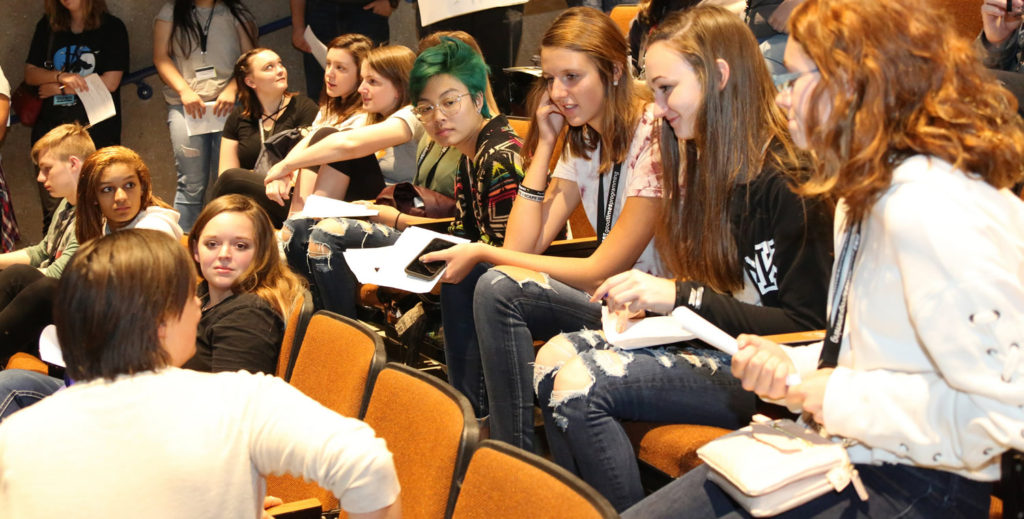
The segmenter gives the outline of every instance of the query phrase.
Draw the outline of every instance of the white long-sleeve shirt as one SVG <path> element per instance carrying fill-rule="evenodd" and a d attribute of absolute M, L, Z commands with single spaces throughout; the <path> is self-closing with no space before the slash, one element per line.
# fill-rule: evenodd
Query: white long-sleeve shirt
<path fill-rule="evenodd" d="M 838 366 L 827 383 L 823 407 L 825 428 L 831 433 L 860 441 L 849 452 L 854 463 L 903 463 L 949 471 L 977 480 L 999 479 L 999 455 L 1009 447 L 1024 449 L 1024 282 L 1024 203 L 1008 190 L 998 190 L 955 169 L 941 160 L 915 155 L 895 169 L 891 186 L 872 208 L 865 222 L 849 296 L 846 330 L 842 338 Z M 786 349 L 803 375 L 813 372 L 821 345 Z M 842 245 L 846 219 L 841 205 L 835 220 L 837 250 Z"/>
<path fill-rule="evenodd" d="M 262 474 L 287 472 L 316 482 L 338 495 L 343 508 L 354 513 L 374 511 L 392 504 L 400 491 L 390 452 L 367 424 L 331 412 L 276 377 L 238 372 L 211 374 L 171 368 L 118 378 L 115 382 L 99 381 L 77 384 L 9 417 L 0 427 L 0 517 L 35 518 L 71 517 L 154 518 L 259 518 L 266 486 Z"/>

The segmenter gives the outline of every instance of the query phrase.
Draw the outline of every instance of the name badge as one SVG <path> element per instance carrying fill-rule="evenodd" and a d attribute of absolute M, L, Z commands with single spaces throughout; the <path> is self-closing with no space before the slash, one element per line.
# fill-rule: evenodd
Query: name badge
<path fill-rule="evenodd" d="M 75 95 L 71 94 L 61 94 L 53 96 L 53 102 L 54 106 L 74 106 L 76 103 Z"/>
<path fill-rule="evenodd" d="M 214 66 L 208 66 L 195 69 L 195 78 L 201 80 L 211 79 L 215 79 L 217 75 L 216 70 Z"/>

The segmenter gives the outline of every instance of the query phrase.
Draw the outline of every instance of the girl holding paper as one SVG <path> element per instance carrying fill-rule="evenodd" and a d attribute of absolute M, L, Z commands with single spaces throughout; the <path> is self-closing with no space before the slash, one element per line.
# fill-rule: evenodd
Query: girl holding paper
<path fill-rule="evenodd" d="M 839 199 L 835 222 L 836 263 L 828 314 L 828 343 L 800 348 L 781 347 L 758 337 L 741 336 L 732 368 L 745 387 L 807 414 L 836 439 L 848 440 L 848 452 L 869 497 L 862 503 L 852 485 L 839 492 L 830 492 L 789 511 L 786 517 L 988 517 L 993 482 L 1002 476 L 999 458 L 1009 449 L 1024 449 L 1024 364 L 1020 349 L 1024 339 L 1024 204 L 1009 188 L 1022 179 L 1024 129 L 1011 93 L 991 80 L 970 41 L 951 32 L 937 33 L 933 28 L 951 26 L 952 20 L 927 0 L 806 0 L 791 14 L 785 60 L 791 80 L 776 99 L 789 114 L 789 128 L 796 145 L 815 151 L 816 167 L 801 191 L 827 194 Z M 623 517 L 749 517 L 716 485 L 707 481 L 706 464 L 682 477 L 628 511 Z M 789 387 L 784 379 L 797 372 L 804 383 Z M 818 358 L 835 368 L 818 369 Z"/>
<path fill-rule="evenodd" d="M 241 0 L 174 0 L 165 3 L 155 18 L 153 37 L 153 62 L 164 84 L 163 95 L 168 107 L 168 125 L 177 172 L 177 187 L 173 206 L 182 215 L 181 224 L 185 230 L 190 229 L 203 204 L 207 188 L 217 177 L 221 131 L 190 136 L 186 118 L 201 119 L 209 109 L 218 117 L 225 117 L 234 109 L 237 87 L 231 79 L 235 62 L 240 55 L 254 46 L 257 39 L 254 17 Z M 214 103 L 208 109 L 206 103 Z"/>
<path fill-rule="evenodd" d="M 415 61 L 409 75 L 409 89 L 415 104 L 411 111 L 435 144 L 462 155 L 456 178 L 456 215 L 449 231 L 458 236 L 490 243 L 501 243 L 514 194 L 523 175 L 520 155 L 521 141 L 510 127 L 505 116 L 490 113 L 486 103 L 487 69 L 480 54 L 469 45 L 454 38 L 442 37 L 439 45 L 425 49 Z M 296 222 L 290 226 L 295 232 L 285 249 L 290 263 L 297 270 L 308 274 L 319 307 L 349 316 L 355 316 L 357 281 L 345 262 L 343 252 L 349 248 L 380 247 L 395 244 L 403 229 L 415 222 L 416 217 L 401 214 L 393 207 L 373 205 L 381 213 L 367 221 L 343 218 L 325 218 L 303 235 Z"/>
<path fill-rule="evenodd" d="M 119 89 L 122 77 L 129 68 L 128 33 L 123 22 L 108 12 L 105 0 L 80 0 L 76 1 L 44 0 L 45 14 L 36 25 L 25 66 L 25 83 L 38 86 L 38 95 L 43 100 L 37 122 L 32 126 L 31 139 L 33 145 L 51 130 L 64 123 L 77 122 L 85 126 L 90 122 L 77 92 L 89 90 L 85 78 L 91 74 L 97 74 L 111 94 L 117 115 L 88 128 L 97 149 L 121 143 L 121 107 Z M 43 211 L 43 230 L 47 229 L 59 201 L 50 196 L 40 183 L 39 190 Z"/>
<path fill-rule="evenodd" d="M 823 328 L 831 248 L 829 204 L 799 196 L 790 190 L 804 172 L 804 159 L 787 136 L 785 114 L 774 104 L 775 88 L 754 39 L 742 21 L 725 9 L 702 5 L 671 16 L 651 35 L 646 57 L 647 84 L 653 91 L 661 126 L 664 196 L 655 242 L 662 260 L 677 280 L 661 278 L 635 270 L 610 277 L 594 291 L 592 301 L 605 300 L 609 313 L 647 311 L 666 315 L 679 305 L 688 307 L 732 335 L 747 331 L 770 334 Z M 535 367 L 535 386 L 545 417 L 545 431 L 555 460 L 593 485 L 621 511 L 644 497 L 634 452 L 618 419 L 700 424 L 734 428 L 749 422 L 756 396 L 743 390 L 729 370 L 729 356 L 716 350 L 681 344 L 627 351 L 611 346 L 599 332 L 589 330 L 555 337 L 538 352 Z"/>

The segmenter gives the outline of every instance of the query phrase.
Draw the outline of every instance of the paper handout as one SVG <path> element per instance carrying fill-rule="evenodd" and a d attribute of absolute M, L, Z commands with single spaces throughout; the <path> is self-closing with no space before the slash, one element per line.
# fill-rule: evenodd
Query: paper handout
<path fill-rule="evenodd" d="M 422 26 L 427 26 L 438 21 L 469 13 L 480 11 L 497 7 L 502 7 L 527 3 L 527 0 L 418 0 L 417 4 L 419 8 Z"/>
<path fill-rule="evenodd" d="M 110 92 L 107 87 L 98 74 L 91 74 L 84 77 L 89 89 L 88 91 L 79 91 L 77 94 L 85 109 L 90 125 L 95 125 L 103 121 L 116 115 L 116 109 Z"/>
<path fill-rule="evenodd" d="M 617 332 L 618 318 L 614 313 L 609 313 L 607 307 L 602 307 L 602 327 L 606 340 L 611 344 L 622 349 L 632 349 L 667 344 L 694 339 L 695 335 L 681 326 L 678 321 L 671 316 L 659 316 L 627 321 L 625 329 L 621 332 Z"/>
<path fill-rule="evenodd" d="M 422 279 L 406 274 L 405 269 L 420 253 L 427 244 L 436 237 L 457 243 L 467 243 L 466 239 L 440 233 L 417 227 L 408 227 L 393 246 L 364 249 L 349 249 L 344 252 L 345 260 L 360 283 L 391 287 L 415 293 L 425 293 L 432 290 L 447 268 L 443 269 L 432 279 Z"/>
<path fill-rule="evenodd" d="M 356 218 L 374 216 L 378 214 L 378 210 L 369 208 L 363 205 L 346 202 L 339 200 L 317 195 L 311 195 L 306 198 L 302 211 L 292 216 L 302 218 L 328 218 L 333 217 Z"/>
<path fill-rule="evenodd" d="M 680 306 L 673 310 L 672 317 L 683 327 L 694 333 L 697 338 L 714 347 L 730 355 L 735 355 L 738 350 L 738 347 L 736 339 L 702 317 L 689 308 L 684 306 Z"/>
<path fill-rule="evenodd" d="M 200 135 L 218 132 L 222 131 L 229 114 L 218 116 L 213 112 L 217 101 L 212 101 L 204 103 L 205 109 L 204 115 L 198 119 L 192 117 L 186 113 L 184 117 L 187 130 L 188 136 Z"/>
<path fill-rule="evenodd" d="M 327 50 L 326 45 L 319 40 L 314 34 L 310 26 L 307 26 L 303 35 L 304 39 L 311 49 L 311 53 L 313 56 L 321 66 L 326 69 L 326 58 Z"/>

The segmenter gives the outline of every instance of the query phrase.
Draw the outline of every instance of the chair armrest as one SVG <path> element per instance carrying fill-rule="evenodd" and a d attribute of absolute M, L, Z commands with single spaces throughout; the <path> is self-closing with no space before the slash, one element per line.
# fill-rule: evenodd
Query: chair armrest
<path fill-rule="evenodd" d="M 554 240 L 544 252 L 543 255 L 551 256 L 572 257 L 587 257 L 591 255 L 597 247 L 597 241 L 595 236 L 590 237 L 559 240 Z"/>
<path fill-rule="evenodd" d="M 809 331 L 769 335 L 763 337 L 779 344 L 798 345 L 822 341 L 825 336 L 825 330 L 813 330 Z"/>
<path fill-rule="evenodd" d="M 408 225 L 425 228 L 432 231 L 446 233 L 449 226 L 454 220 L 454 218 L 432 218 L 411 216 L 407 215 L 407 219 Z"/>
<path fill-rule="evenodd" d="M 269 515 L 277 519 L 320 519 L 322 512 L 322 506 L 319 500 L 315 498 L 311 498 L 284 504 L 265 510 Z"/>

